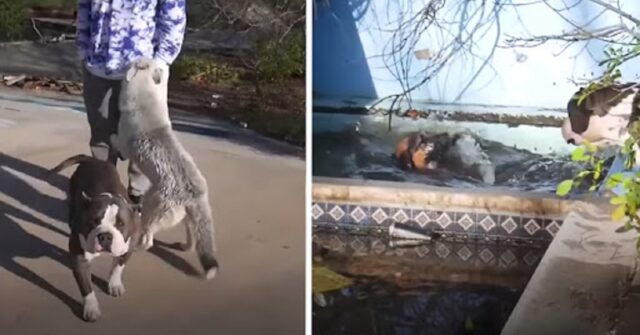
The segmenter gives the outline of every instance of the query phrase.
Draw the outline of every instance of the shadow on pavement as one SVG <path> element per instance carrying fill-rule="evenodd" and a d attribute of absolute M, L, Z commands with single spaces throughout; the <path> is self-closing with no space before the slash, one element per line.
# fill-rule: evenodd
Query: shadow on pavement
<path fill-rule="evenodd" d="M 18 258 L 36 259 L 47 257 L 68 268 L 70 264 L 66 251 L 54 245 L 47 242 L 36 236 L 29 233 L 21 227 L 15 219 L 19 219 L 42 226 L 47 225 L 31 215 L 0 202 L 0 266 L 17 276 L 44 290 L 57 298 L 70 308 L 76 316 L 81 317 L 82 313 L 82 307 L 80 303 L 68 295 L 51 284 L 35 272 L 17 261 Z M 70 280 L 74 280 L 70 272 L 69 272 Z"/>
<path fill-rule="evenodd" d="M 70 236 L 68 231 L 59 228 L 43 221 L 33 215 L 6 203 L 0 201 L 0 266 L 13 274 L 53 295 L 70 308 L 77 317 L 82 318 L 82 307 L 79 302 L 51 284 L 36 272 L 21 264 L 17 260 L 21 258 L 36 259 L 46 257 L 69 269 L 69 280 L 74 281 L 70 266 L 70 261 L 67 250 L 58 247 L 35 235 L 30 233 L 19 224 L 18 220 L 27 222 L 66 237 Z M 61 175 L 47 175 L 47 169 L 13 157 L 0 153 L 0 193 L 5 195 L 38 212 L 54 220 L 67 222 L 66 202 L 41 193 L 18 175 L 21 174 L 41 181 L 63 190 L 67 189 L 68 178 Z M 93 276 L 92 281 L 102 291 L 107 292 L 108 283 L 100 278 Z"/>
<path fill-rule="evenodd" d="M 26 180 L 20 177 L 23 175 L 29 178 L 37 179 L 61 190 L 67 190 L 68 178 L 57 174 L 47 175 L 48 171 L 46 168 L 0 153 L 0 192 L 22 204 L 57 221 L 63 222 L 67 222 L 66 202 L 42 193 L 32 186 Z M 61 235 L 68 236 L 68 233 L 52 225 L 43 222 L 39 223 L 34 223 Z"/>
<path fill-rule="evenodd" d="M 17 221 L 23 221 L 68 238 L 69 232 L 46 222 L 29 213 L 4 202 L 0 201 L 0 266 L 13 274 L 53 295 L 70 308 L 76 316 L 82 318 L 82 306 L 79 302 L 54 286 L 31 269 L 19 263 L 17 259 L 24 258 L 31 259 L 48 258 L 69 269 L 69 280 L 74 282 L 67 250 L 60 248 L 29 232 Z M 25 177 L 47 183 L 56 188 L 66 191 L 68 187 L 68 177 L 58 174 L 49 174 L 47 168 L 35 165 L 0 152 L 0 193 L 39 213 L 53 220 L 66 223 L 68 217 L 66 200 L 58 199 L 42 193 L 25 180 Z M 171 244 L 157 241 L 157 245 L 148 251 L 168 264 L 189 276 L 198 276 L 199 272 L 188 262 L 168 249 L 174 249 Z M 108 292 L 108 284 L 104 279 L 94 276 L 92 280 L 95 286 L 104 292 Z"/>
<path fill-rule="evenodd" d="M 169 243 L 161 241 L 156 239 L 152 248 L 147 251 L 156 256 L 175 268 L 179 270 L 185 274 L 189 276 L 196 277 L 201 275 L 196 268 L 187 261 L 179 256 L 168 250 L 170 249 L 177 250 L 174 243 Z"/>

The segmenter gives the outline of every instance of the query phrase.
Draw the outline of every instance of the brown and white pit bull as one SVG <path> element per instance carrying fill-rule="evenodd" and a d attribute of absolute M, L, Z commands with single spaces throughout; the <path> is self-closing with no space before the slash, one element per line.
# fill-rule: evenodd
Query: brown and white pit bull
<path fill-rule="evenodd" d="M 622 144 L 628 136 L 628 126 L 640 116 L 640 83 L 626 83 L 603 87 L 592 92 L 579 104 L 577 96 L 585 90 L 581 87 L 571 98 L 567 105 L 568 117 L 564 122 L 561 129 L 563 137 L 568 144 L 582 145 L 585 140 L 595 145 Z"/>
<path fill-rule="evenodd" d="M 90 262 L 93 258 L 102 254 L 109 254 L 114 258 L 108 285 L 109 294 L 113 296 L 121 296 L 125 290 L 122 280 L 122 274 L 126 263 L 130 257 L 136 236 L 139 229 L 139 215 L 137 209 L 131 202 L 115 168 L 112 164 L 84 155 L 77 155 L 67 159 L 52 169 L 51 173 L 59 172 L 72 165 L 79 164 L 71 177 L 69 188 L 69 221 L 71 232 L 69 243 L 73 274 L 83 297 L 83 319 L 92 323 L 100 317 L 101 313 L 95 293 L 92 288 Z"/>

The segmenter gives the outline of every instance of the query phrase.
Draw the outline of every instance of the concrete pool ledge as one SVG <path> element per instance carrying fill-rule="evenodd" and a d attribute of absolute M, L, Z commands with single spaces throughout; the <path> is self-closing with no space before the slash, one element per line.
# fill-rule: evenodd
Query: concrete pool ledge
<path fill-rule="evenodd" d="M 336 178 L 314 177 L 312 195 L 314 202 L 346 202 L 354 204 L 365 203 L 390 204 L 397 206 L 428 207 L 432 206 L 451 209 L 460 208 L 472 208 L 490 213 L 497 212 L 506 212 L 563 218 L 569 212 L 574 201 L 558 198 L 548 194 L 540 194 L 499 189 L 458 189 L 430 186 L 420 184 Z"/>
<path fill-rule="evenodd" d="M 520 334 L 609 334 L 611 330 L 616 328 L 622 309 L 622 299 L 627 293 L 634 277 L 637 265 L 638 255 L 635 246 L 636 232 L 618 233 L 614 232 L 621 224 L 610 220 L 611 207 L 579 201 L 567 216 L 561 228 L 545 253 L 503 330 L 503 335 Z"/>

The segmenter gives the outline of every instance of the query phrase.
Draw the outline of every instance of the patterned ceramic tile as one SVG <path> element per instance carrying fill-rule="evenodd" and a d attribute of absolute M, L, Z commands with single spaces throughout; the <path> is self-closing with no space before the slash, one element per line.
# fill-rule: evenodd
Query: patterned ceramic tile
<path fill-rule="evenodd" d="M 387 248 L 386 244 L 380 240 L 378 239 L 376 240 L 374 240 L 371 245 L 371 250 L 377 254 L 379 255 L 385 252 Z"/>
<path fill-rule="evenodd" d="M 528 265 L 532 266 L 537 263 L 540 259 L 541 257 L 540 252 L 535 251 L 533 250 L 529 250 L 525 255 L 523 258 L 524 262 Z"/>
<path fill-rule="evenodd" d="M 412 258 L 440 266 L 446 265 L 457 266 L 461 263 L 472 267 L 507 268 L 532 269 L 537 265 L 544 252 L 544 248 L 516 247 L 511 246 L 482 244 L 467 242 L 469 243 L 435 242 L 397 248 L 389 246 L 387 239 L 362 235 L 336 234 L 323 232 L 313 234 L 314 242 L 326 247 L 332 251 L 350 255 L 373 257 L 401 257 L 408 260 Z"/>
<path fill-rule="evenodd" d="M 511 266 L 516 260 L 516 256 L 511 250 L 507 249 L 500 255 L 500 259 L 504 262 L 507 267 Z"/>
<path fill-rule="evenodd" d="M 311 211 L 313 220 L 319 220 L 324 213 L 324 208 L 321 204 L 315 203 L 314 203 Z"/>
<path fill-rule="evenodd" d="M 435 220 L 438 225 L 443 229 L 447 229 L 447 228 L 453 221 L 450 214 L 445 212 L 440 212 L 437 219 Z"/>
<path fill-rule="evenodd" d="M 562 220 L 531 216 L 522 216 L 505 213 L 488 214 L 473 210 L 465 211 L 443 211 L 421 208 L 392 208 L 380 206 L 370 206 L 366 204 L 313 203 L 311 211 L 314 229 L 325 227 L 331 229 L 363 233 L 386 234 L 387 227 L 395 222 L 412 225 L 421 228 L 442 233 L 444 241 L 459 243 L 518 243 L 529 242 L 539 245 L 548 244 L 558 232 L 562 224 Z"/>
<path fill-rule="evenodd" d="M 488 263 L 492 261 L 495 257 L 495 255 L 487 248 L 482 248 L 482 249 L 479 254 L 480 259 L 485 263 Z"/>
<path fill-rule="evenodd" d="M 443 259 L 448 257 L 450 255 L 451 251 L 449 247 L 447 247 L 447 245 L 443 243 L 436 243 L 435 251 L 438 256 L 438 257 L 443 258 Z"/>
<path fill-rule="evenodd" d="M 343 221 L 343 219 L 347 214 L 346 205 L 328 204 L 327 207 L 327 212 L 329 216 L 333 221 L 338 223 Z"/>
<path fill-rule="evenodd" d="M 472 214 L 474 213 L 457 213 L 456 216 L 456 221 L 459 226 L 465 231 L 469 231 L 475 223 L 475 215 Z"/>
<path fill-rule="evenodd" d="M 426 212 L 421 210 L 422 211 L 418 211 L 417 215 L 414 216 L 414 221 L 419 224 L 420 227 L 424 228 L 430 221 L 430 219 L 427 213 Z"/>
<path fill-rule="evenodd" d="M 497 227 L 499 220 L 498 221 L 498 216 L 494 215 L 481 214 L 477 215 L 477 222 L 481 229 L 480 232 L 482 232 L 486 233 Z"/>
<path fill-rule="evenodd" d="M 518 228 L 518 224 L 519 218 L 513 216 L 507 215 L 503 215 L 505 216 L 500 216 L 500 225 L 504 230 L 507 234 L 511 234 Z"/>
<path fill-rule="evenodd" d="M 423 258 L 428 255 L 431 250 L 427 247 L 423 245 L 422 246 L 416 247 L 415 250 L 416 254 L 421 258 Z"/>
<path fill-rule="evenodd" d="M 555 237 L 560 228 L 560 224 L 555 220 L 547 220 L 547 222 L 545 224 L 545 228 L 544 228 L 549 234 L 551 238 Z"/>
<path fill-rule="evenodd" d="M 470 249 L 470 248 L 465 245 L 463 245 L 462 248 L 459 249 L 456 254 L 459 256 L 462 261 L 468 261 L 471 256 L 473 256 L 473 252 Z"/>
<path fill-rule="evenodd" d="M 357 253 L 365 253 L 366 251 L 367 246 L 360 238 L 356 237 L 357 238 L 353 238 L 351 242 L 349 244 L 352 249 Z"/>
<path fill-rule="evenodd" d="M 539 220 L 533 218 L 529 218 L 523 225 L 524 228 L 530 236 L 532 236 L 542 228 L 540 223 Z"/>
<path fill-rule="evenodd" d="M 392 220 L 390 220 L 390 214 L 388 209 L 387 208 L 379 207 L 371 207 L 370 211 L 371 215 L 371 218 L 375 224 L 382 225 L 390 224 L 388 223 Z"/>
<path fill-rule="evenodd" d="M 368 215 L 367 211 L 369 209 L 363 206 L 349 206 L 350 214 L 350 216 L 354 223 L 359 224 L 365 224 L 367 221 Z"/>

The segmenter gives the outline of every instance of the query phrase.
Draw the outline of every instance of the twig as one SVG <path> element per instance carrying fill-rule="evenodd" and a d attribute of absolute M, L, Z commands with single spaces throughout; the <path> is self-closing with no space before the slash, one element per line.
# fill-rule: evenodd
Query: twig
<path fill-rule="evenodd" d="M 34 30 L 38 35 L 41 42 L 45 42 L 43 41 L 45 40 L 43 36 L 37 28 L 35 20 L 32 18 L 30 18 L 31 23 Z"/>

